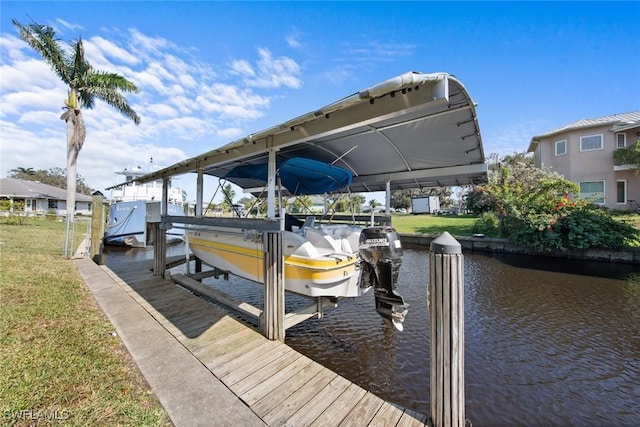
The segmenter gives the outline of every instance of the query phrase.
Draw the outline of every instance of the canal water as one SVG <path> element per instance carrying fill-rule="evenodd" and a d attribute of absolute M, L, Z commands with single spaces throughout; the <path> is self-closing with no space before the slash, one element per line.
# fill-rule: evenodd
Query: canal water
<path fill-rule="evenodd" d="M 504 254 L 465 253 L 465 349 L 466 415 L 473 426 L 640 426 L 640 268 L 631 265 L 567 260 Z M 426 292 L 429 274 L 428 251 L 423 248 L 405 248 L 398 289 L 410 306 L 402 333 L 382 321 L 375 311 L 372 292 L 358 299 L 342 301 L 337 308 L 326 311 L 324 318 L 309 320 L 286 331 L 286 343 L 297 350 L 380 397 L 429 415 L 429 315 L 426 302 Z M 260 307 L 262 303 L 261 287 L 237 278 L 227 281 L 210 278 L 205 283 Z M 287 296 L 287 311 L 309 304 L 304 298 Z M 132 255 L 130 250 L 107 257 L 150 256 L 152 251 Z M 184 248 L 174 247 L 175 254 L 184 253 Z"/>

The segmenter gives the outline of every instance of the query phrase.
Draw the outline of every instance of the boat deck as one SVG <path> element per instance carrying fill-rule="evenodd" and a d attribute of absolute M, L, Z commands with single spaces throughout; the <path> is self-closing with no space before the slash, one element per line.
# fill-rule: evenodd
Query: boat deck
<path fill-rule="evenodd" d="M 392 426 L 424 426 L 427 422 L 427 416 L 385 401 L 312 360 L 283 343 L 269 340 L 256 330 L 214 305 L 198 297 L 171 281 L 153 276 L 151 272 L 152 261 L 143 260 L 102 267 L 130 296 L 170 333 L 216 377 L 269 426 L 364 426 L 369 425 Z"/>

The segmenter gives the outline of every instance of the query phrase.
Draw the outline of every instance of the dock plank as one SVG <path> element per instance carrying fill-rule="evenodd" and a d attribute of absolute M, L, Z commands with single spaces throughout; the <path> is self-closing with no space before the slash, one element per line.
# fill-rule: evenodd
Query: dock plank
<path fill-rule="evenodd" d="M 209 354 L 213 355 L 220 354 L 224 354 L 228 352 L 232 349 L 247 342 L 256 340 L 259 336 L 256 332 L 250 329 L 244 328 L 223 338 L 217 339 L 206 346 L 194 349 L 192 353 L 202 361 L 201 357 L 204 354 Z"/>
<path fill-rule="evenodd" d="M 237 347 L 224 354 L 203 354 L 201 360 L 206 364 L 207 368 L 219 377 L 223 377 L 235 369 L 254 363 L 258 355 L 261 355 L 279 346 L 277 342 L 261 339 L 265 337 L 260 337 L 245 344 Z"/>
<path fill-rule="evenodd" d="M 428 417 L 425 415 L 409 409 L 405 409 L 405 410 L 396 427 L 418 427 L 425 426 L 426 423 L 427 425 Z"/>
<path fill-rule="evenodd" d="M 359 426 L 368 426 L 371 421 L 383 405 L 384 401 L 371 393 L 367 393 L 347 416 L 339 425 L 344 427 Z"/>
<path fill-rule="evenodd" d="M 247 403 L 251 407 L 272 391 L 277 389 L 286 382 L 297 375 L 312 363 L 312 360 L 305 356 L 301 356 L 272 374 L 254 387 L 241 394 L 239 397 Z"/>
<path fill-rule="evenodd" d="M 304 405 L 312 399 L 315 395 L 337 377 L 337 374 L 323 367 L 317 374 L 301 387 L 300 387 L 284 401 L 274 407 L 263 415 L 262 418 L 268 425 L 282 425 Z M 257 403 L 253 409 L 256 413 L 260 413 L 260 409 Z"/>
<path fill-rule="evenodd" d="M 337 425 L 351 412 L 359 401 L 366 395 L 367 391 L 353 383 L 349 383 L 349 384 L 345 391 L 337 397 L 335 401 L 322 412 L 310 425 L 314 427 L 320 427 L 330 425 Z"/>
<path fill-rule="evenodd" d="M 114 268 L 102 266 L 108 275 L 150 314 L 211 372 L 269 426 L 383 426 L 418 427 L 427 425 L 427 416 L 383 400 L 298 352 L 282 342 L 269 340 L 253 328 L 233 317 L 226 311 L 173 282 L 151 275 L 152 262 L 146 263 L 134 262 L 135 268 L 120 266 Z"/>
<path fill-rule="evenodd" d="M 388 402 L 384 402 L 379 410 L 371 421 L 369 425 L 379 427 L 396 426 L 400 419 L 403 415 L 404 410 L 397 405 Z"/>
<path fill-rule="evenodd" d="M 277 346 L 260 355 L 257 356 L 250 365 L 245 364 L 241 365 L 235 365 L 234 369 L 225 374 L 219 374 L 215 371 L 212 372 L 219 378 L 229 387 L 233 386 L 236 382 L 240 381 L 273 362 L 289 354 L 294 354 L 294 351 L 288 347 L 283 345 L 277 345 Z"/>
<path fill-rule="evenodd" d="M 258 385 L 266 381 L 291 364 L 302 357 L 302 355 L 294 351 L 290 351 L 256 371 L 236 382 L 230 385 L 224 380 L 223 380 L 231 389 L 236 395 L 241 396 Z"/>
<path fill-rule="evenodd" d="M 285 405 L 298 390 L 308 384 L 312 378 L 313 378 L 323 370 L 323 366 L 315 362 L 311 362 L 295 373 L 289 378 L 278 386 L 270 389 L 261 397 L 251 404 L 252 410 L 262 417 L 273 409 L 278 406 Z"/>
<path fill-rule="evenodd" d="M 322 414 L 352 383 L 340 376 L 336 376 L 331 382 L 324 387 L 311 399 L 306 403 L 288 419 L 283 425 L 289 427 L 308 426 Z M 332 425 L 337 424 L 333 421 Z"/>

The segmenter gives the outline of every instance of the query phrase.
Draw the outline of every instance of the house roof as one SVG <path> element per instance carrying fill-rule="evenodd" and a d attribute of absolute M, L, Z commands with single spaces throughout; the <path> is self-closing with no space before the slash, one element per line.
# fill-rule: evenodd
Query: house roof
<path fill-rule="evenodd" d="M 67 200 L 67 190 L 35 181 L 22 180 L 14 178 L 0 178 L 0 197 L 24 198 L 39 199 Z M 91 202 L 93 197 L 76 192 L 76 201 Z"/>
<path fill-rule="evenodd" d="M 482 183 L 486 181 L 486 168 L 483 148 L 474 104 L 462 83 L 447 73 L 428 74 L 409 72 L 372 86 L 326 106 L 273 127 L 161 170 L 136 179 L 137 182 L 145 182 L 200 170 L 205 174 L 222 177 L 237 166 L 253 166 L 266 162 L 269 151 L 275 151 L 279 160 L 284 161 L 293 157 L 302 157 L 336 165 L 352 173 L 353 179 L 349 187 L 354 192 L 384 191 L 388 181 L 392 190 Z M 245 189 L 259 186 L 256 182 L 231 177 L 230 181 Z"/>
<path fill-rule="evenodd" d="M 528 150 L 529 153 L 535 150 L 535 146 L 539 143 L 541 139 L 573 130 L 612 125 L 612 131 L 619 132 L 640 126 L 640 111 L 636 111 L 634 112 L 617 114 L 595 118 L 586 119 L 582 119 L 564 126 L 560 128 L 532 137 Z"/>

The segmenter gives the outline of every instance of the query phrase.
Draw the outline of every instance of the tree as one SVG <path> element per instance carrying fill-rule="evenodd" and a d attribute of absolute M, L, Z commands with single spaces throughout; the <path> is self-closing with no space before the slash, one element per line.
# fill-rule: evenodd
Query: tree
<path fill-rule="evenodd" d="M 293 208 L 294 212 L 302 214 L 312 213 L 311 209 L 312 203 L 310 196 L 306 195 L 296 196 L 293 202 Z"/>
<path fill-rule="evenodd" d="M 221 204 L 224 210 L 230 210 L 232 206 L 234 197 L 235 197 L 235 192 L 231 184 L 227 184 L 227 185 L 223 187 L 222 191 L 223 193 L 224 199 Z"/>
<path fill-rule="evenodd" d="M 366 199 L 364 195 L 360 194 L 351 194 L 349 198 L 349 212 L 352 212 L 359 213 L 362 205 L 365 203 Z"/>
<path fill-rule="evenodd" d="M 63 83 L 68 86 L 68 95 L 64 103 L 64 112 L 61 117 L 67 124 L 67 222 L 73 221 L 75 206 L 77 158 L 85 140 L 86 134 L 81 108 L 93 109 L 96 100 L 102 100 L 132 120 L 137 126 L 140 122 L 140 118 L 130 106 L 121 92 L 127 92 L 138 93 L 138 88 L 131 82 L 118 74 L 96 70 L 86 61 L 83 43 L 81 37 L 71 43 L 68 50 L 60 43 L 52 27 L 35 23 L 24 25 L 13 18 L 13 25 L 18 29 L 20 37 L 47 62 Z"/>
<path fill-rule="evenodd" d="M 585 249 L 592 248 L 617 249 L 638 239 L 640 233 L 628 224 L 624 224 L 613 219 L 607 210 L 578 197 L 579 191 L 578 185 L 549 170 L 537 168 L 525 162 L 501 163 L 495 172 L 489 174 L 489 183 L 484 186 L 476 186 L 467 197 L 467 207 L 477 213 L 484 213 L 475 232 L 491 231 L 492 227 L 498 228 L 501 235 L 510 239 L 517 243 L 542 251 L 563 251 L 569 249 Z"/>
<path fill-rule="evenodd" d="M 10 177 L 14 177 L 18 179 L 18 176 L 31 176 L 35 175 L 35 171 L 32 167 L 26 168 L 22 167 L 18 167 L 18 168 L 10 170 L 9 173 L 10 173 Z"/>

